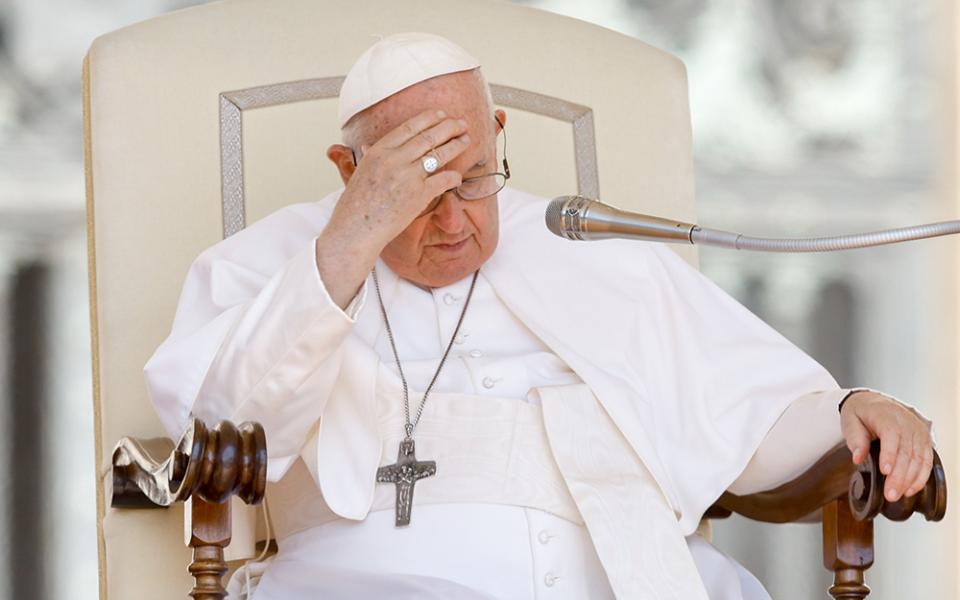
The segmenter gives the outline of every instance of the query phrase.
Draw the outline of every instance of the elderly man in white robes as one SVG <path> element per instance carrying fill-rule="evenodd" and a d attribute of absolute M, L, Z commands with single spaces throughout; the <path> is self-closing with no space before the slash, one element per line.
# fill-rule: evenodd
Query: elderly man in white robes
<path fill-rule="evenodd" d="M 287 206 L 202 253 L 188 273 L 171 334 L 144 368 L 153 400 L 170 433 L 177 435 L 189 417 L 261 421 L 270 447 L 268 500 L 280 552 L 263 567 L 250 566 L 232 581 L 232 595 L 250 595 L 249 574 L 263 572 L 252 598 L 293 600 L 320 598 L 588 598 L 767 599 L 758 580 L 695 533 L 703 512 L 726 489 L 741 493 L 771 488 L 798 475 L 843 438 L 860 463 L 872 439 L 879 437 L 888 500 L 920 491 L 932 468 L 931 424 L 908 406 L 874 391 L 840 389 L 825 370 L 734 301 L 669 250 L 657 244 L 614 241 L 575 245 L 549 234 L 542 223 L 546 200 L 504 187 L 510 168 L 498 148 L 508 116 L 493 106 L 477 61 L 449 40 L 429 34 L 398 34 L 379 41 L 359 58 L 344 82 L 339 103 L 343 140 L 326 152 L 346 186 L 317 202 Z"/>

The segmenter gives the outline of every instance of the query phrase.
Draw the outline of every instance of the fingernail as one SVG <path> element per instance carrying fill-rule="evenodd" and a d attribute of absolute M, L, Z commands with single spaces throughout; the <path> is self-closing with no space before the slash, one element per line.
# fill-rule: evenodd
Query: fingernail
<path fill-rule="evenodd" d="M 436 116 L 441 119 L 446 117 L 446 113 L 442 110 L 439 110 L 436 112 Z"/>
<path fill-rule="evenodd" d="M 891 488 L 887 493 L 887 499 L 890 501 L 894 501 L 897 497 L 897 490 L 893 488 Z"/>
<path fill-rule="evenodd" d="M 855 447 L 853 451 L 853 456 L 855 459 L 859 457 L 861 452 L 861 450 L 859 447 Z"/>
<path fill-rule="evenodd" d="M 890 463 L 885 463 L 883 469 L 883 473 L 885 474 L 889 474 L 892 468 Z"/>

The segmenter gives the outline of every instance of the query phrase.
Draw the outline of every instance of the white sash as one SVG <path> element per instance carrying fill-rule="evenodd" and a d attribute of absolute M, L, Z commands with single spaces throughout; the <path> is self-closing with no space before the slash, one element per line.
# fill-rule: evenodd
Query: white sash
<path fill-rule="evenodd" d="M 434 394 L 424 412 L 415 435 L 418 459 L 437 461 L 437 474 L 416 483 L 412 516 L 414 524 L 418 505 L 456 502 L 503 504 L 540 509 L 579 524 L 585 524 L 617 597 L 707 600 L 707 594 L 675 514 L 654 479 L 585 384 L 537 388 L 536 395 L 543 405 L 516 400 L 459 394 Z M 303 461 L 298 459 L 286 476 L 267 490 L 278 541 L 296 532 L 341 518 L 328 507 Z M 403 424 L 402 408 L 392 395 L 378 394 L 378 430 L 382 441 L 381 466 L 395 462 Z M 371 510 L 391 509 L 395 500 L 394 486 L 380 483 L 375 488 Z"/>
<path fill-rule="evenodd" d="M 415 434 L 417 459 L 437 461 L 437 474 L 420 481 L 415 485 L 412 521 L 416 520 L 417 505 L 459 502 L 501 504 L 540 509 L 577 524 L 584 523 L 552 456 L 543 426 L 540 406 L 519 400 L 458 394 L 436 393 L 431 395 Z M 341 518 L 328 507 L 303 461 L 299 458 L 280 482 L 268 486 L 270 510 L 278 541 L 296 532 Z M 382 441 L 381 465 L 394 464 L 403 429 L 402 407 L 395 396 L 388 396 L 387 401 L 378 402 L 379 418 L 378 428 Z M 393 508 L 395 500 L 394 485 L 378 484 L 374 490 L 371 511 Z"/>

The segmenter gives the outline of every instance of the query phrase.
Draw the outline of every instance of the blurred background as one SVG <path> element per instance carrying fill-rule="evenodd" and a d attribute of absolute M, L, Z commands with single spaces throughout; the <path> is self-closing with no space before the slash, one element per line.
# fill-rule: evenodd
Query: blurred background
<path fill-rule="evenodd" d="M 959 15 L 951 0 L 594 0 L 520 0 L 522 4 L 583 19 L 633 36 L 681 56 L 688 67 L 701 224 L 761 235 L 830 234 L 957 218 Z M 97 598 L 94 456 L 85 229 L 80 71 L 83 55 L 94 37 L 130 23 L 198 2 L 158 0 L 0 0 L 0 441 L 0 566 L 0 599 Z M 955 488 L 960 479 L 957 443 L 958 241 L 943 239 L 908 245 L 819 256 L 744 255 L 713 249 L 701 250 L 702 271 L 829 368 L 842 385 L 879 388 L 917 406 L 936 422 L 938 447 Z M 945 522 L 933 527 L 916 517 L 901 525 L 878 521 L 876 563 L 867 575 L 875 600 L 929 597 L 959 598 L 956 510 L 953 506 Z M 823 598 L 830 579 L 820 563 L 820 533 L 818 525 L 759 526 L 737 518 L 715 524 L 716 542 L 757 574 L 777 600 Z"/>

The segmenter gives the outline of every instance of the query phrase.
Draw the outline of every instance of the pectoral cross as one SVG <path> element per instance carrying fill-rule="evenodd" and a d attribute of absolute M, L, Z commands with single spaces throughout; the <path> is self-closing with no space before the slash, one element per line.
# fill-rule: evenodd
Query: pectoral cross
<path fill-rule="evenodd" d="M 415 483 L 419 480 L 436 474 L 436 461 L 417 461 L 415 455 L 415 447 L 413 439 L 406 439 L 400 442 L 397 463 L 378 468 L 376 480 L 379 483 L 392 483 L 396 485 L 395 527 L 408 526 L 410 522 L 414 487 Z"/>

